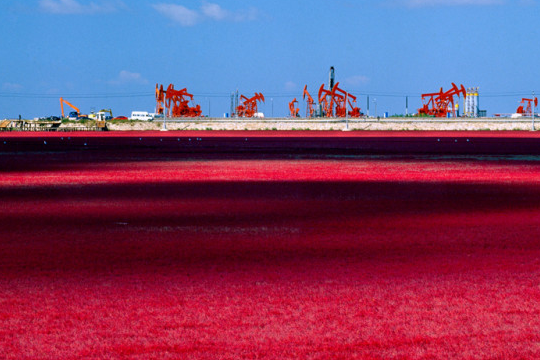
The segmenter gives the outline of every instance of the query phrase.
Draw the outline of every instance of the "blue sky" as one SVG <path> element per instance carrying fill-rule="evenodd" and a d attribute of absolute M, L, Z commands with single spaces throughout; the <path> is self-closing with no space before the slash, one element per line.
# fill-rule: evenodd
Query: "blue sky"
<path fill-rule="evenodd" d="M 129 115 L 133 110 L 154 111 L 154 84 L 174 84 L 177 89 L 185 87 L 195 95 L 195 102 L 201 104 L 204 115 L 220 116 L 229 111 L 230 93 L 236 90 L 249 96 L 261 91 L 267 99 L 260 109 L 267 115 L 283 116 L 288 113 L 288 102 L 294 97 L 301 99 L 304 84 L 314 95 L 322 83 L 327 83 L 329 66 L 336 67 L 336 77 L 344 89 L 359 97 L 359 105 L 365 113 L 368 93 L 371 101 L 370 114 L 374 114 L 376 98 L 378 112 L 405 113 L 405 96 L 409 96 L 409 112 L 414 112 L 421 104 L 420 94 L 448 87 L 453 83 L 480 87 L 480 107 L 490 114 L 514 112 L 521 97 L 540 92 L 540 0 L 298 0 L 294 1 L 152 0 L 37 0 L 33 1 L 4 1 L 0 3 L 0 109 L 0 118 L 60 115 L 59 99 L 61 95 L 87 113 L 92 109 L 112 108 L 115 115 Z"/>

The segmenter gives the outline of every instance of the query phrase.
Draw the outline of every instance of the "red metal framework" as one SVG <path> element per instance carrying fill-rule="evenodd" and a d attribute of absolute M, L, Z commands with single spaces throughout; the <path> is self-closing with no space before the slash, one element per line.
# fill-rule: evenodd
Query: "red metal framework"
<path fill-rule="evenodd" d="M 307 85 L 305 85 L 303 93 L 303 98 L 305 101 L 307 96 L 307 104 L 306 113 L 306 117 L 313 117 L 315 110 L 314 106 L 315 102 L 314 100 L 307 90 Z"/>
<path fill-rule="evenodd" d="M 155 94 L 156 98 L 156 114 L 162 115 L 164 114 L 165 104 L 165 92 L 163 88 L 163 84 L 158 87 L 158 84 L 156 84 Z"/>
<path fill-rule="evenodd" d="M 241 94 L 240 100 L 243 102 L 236 107 L 236 112 L 239 117 L 253 117 L 258 111 L 258 102 L 265 102 L 264 94 L 260 93 L 255 93 L 254 97 L 248 98 Z"/>
<path fill-rule="evenodd" d="M 533 114 L 533 109 L 532 104 L 534 103 L 535 106 L 538 106 L 538 98 L 535 97 L 534 99 L 522 98 L 520 105 L 516 111 L 518 114 L 522 114 L 524 116 L 532 116 Z"/>
<path fill-rule="evenodd" d="M 321 116 L 332 117 L 333 115 L 333 104 L 330 90 L 325 89 L 325 84 L 322 84 L 319 90 L 318 95 L 318 99 L 322 112 Z"/>
<path fill-rule="evenodd" d="M 336 105 L 335 112 L 337 117 L 346 117 L 348 111 L 348 115 L 353 118 L 361 116 L 360 108 L 356 106 L 357 97 L 339 88 L 339 82 L 333 87 L 332 94 Z M 347 109 L 348 106 L 351 110 L 349 111 Z"/>
<path fill-rule="evenodd" d="M 455 117 L 456 115 L 454 97 L 462 95 L 466 98 L 466 90 L 462 84 L 459 89 L 456 84 L 452 83 L 452 88 L 444 93 L 443 88 L 441 88 L 440 92 L 422 94 L 422 100 L 423 104 L 422 108 L 418 109 L 418 113 L 420 114 L 438 117 L 447 117 L 447 113 L 451 113 Z"/>
<path fill-rule="evenodd" d="M 359 107 L 356 106 L 357 97 L 339 88 L 339 82 L 334 85 L 332 90 L 325 89 L 323 83 L 321 86 L 318 93 L 319 105 L 320 103 L 325 117 L 345 117 L 348 115 L 351 117 L 359 117 L 362 115 Z"/>
<path fill-rule="evenodd" d="M 289 109 L 291 118 L 292 117 L 299 117 L 299 110 L 301 110 L 294 105 L 298 103 L 298 102 L 296 98 L 294 98 L 289 104 Z"/>
<path fill-rule="evenodd" d="M 159 86 L 156 83 L 156 114 L 166 114 L 167 117 L 200 117 L 202 113 L 200 105 L 190 106 L 190 103 L 193 99 L 193 94 L 188 93 L 186 88 L 179 90 L 175 90 L 173 83 L 168 86 L 167 90 L 163 90 L 163 85 Z"/>

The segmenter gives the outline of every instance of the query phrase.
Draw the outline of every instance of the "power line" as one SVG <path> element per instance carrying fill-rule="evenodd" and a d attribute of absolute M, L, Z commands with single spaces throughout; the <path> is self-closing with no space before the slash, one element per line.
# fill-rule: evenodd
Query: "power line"
<path fill-rule="evenodd" d="M 0 92 L 0 98 L 19 98 L 42 99 L 52 99 L 62 97 L 76 99 L 89 99 L 112 98 L 137 98 L 148 97 L 153 98 L 156 94 L 152 92 L 114 93 L 83 93 L 61 94 L 33 93 L 14 93 Z M 406 97 L 413 98 L 419 98 L 422 96 L 416 92 L 402 92 L 398 93 L 394 92 L 366 91 L 361 91 L 353 92 L 359 96 L 371 96 L 397 98 L 402 98 Z M 482 92 L 481 97 L 497 98 L 523 96 L 527 96 L 532 93 L 530 89 L 525 91 L 516 91 L 500 93 L 498 92 Z M 300 92 L 289 92 L 285 93 L 275 92 L 270 93 L 266 93 L 264 97 L 279 98 L 286 98 L 298 96 Z M 194 93 L 193 95 L 198 97 L 217 98 L 229 98 L 232 93 Z"/>
<path fill-rule="evenodd" d="M 130 98 L 143 97 L 154 96 L 154 93 L 140 93 L 108 94 L 51 94 L 29 93 L 0 93 L 0 98 L 16 98 L 49 99 L 61 97 L 65 97 L 81 99 L 88 98 Z"/>

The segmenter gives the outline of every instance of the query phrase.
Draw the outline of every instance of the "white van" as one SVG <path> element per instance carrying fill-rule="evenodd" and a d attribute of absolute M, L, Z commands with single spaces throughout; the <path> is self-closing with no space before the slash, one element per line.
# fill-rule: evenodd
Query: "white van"
<path fill-rule="evenodd" d="M 151 121 L 154 119 L 154 115 L 150 113 L 141 111 L 133 111 L 131 114 L 131 120 Z"/>

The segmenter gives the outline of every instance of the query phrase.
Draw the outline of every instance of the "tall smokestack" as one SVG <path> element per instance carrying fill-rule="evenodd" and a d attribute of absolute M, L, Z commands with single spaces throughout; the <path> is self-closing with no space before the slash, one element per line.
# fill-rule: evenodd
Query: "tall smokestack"
<path fill-rule="evenodd" d="M 335 82 L 335 70 L 333 66 L 330 67 L 329 76 L 329 90 L 331 91 L 333 89 Z"/>

